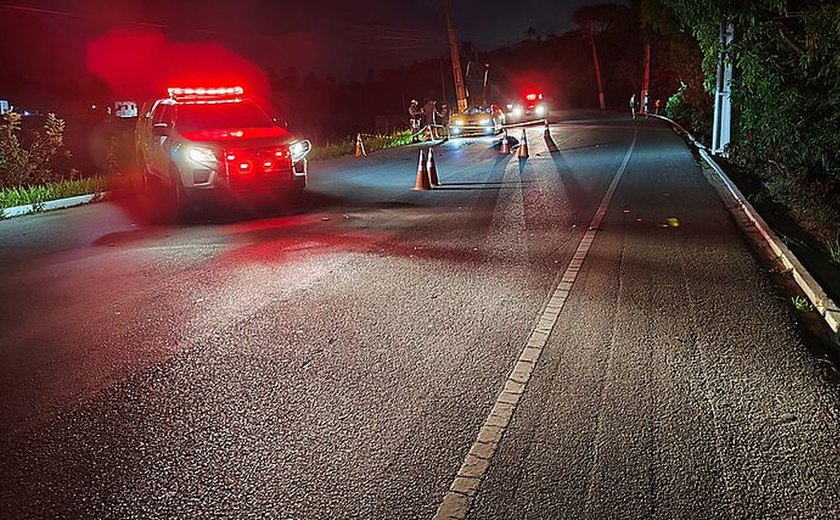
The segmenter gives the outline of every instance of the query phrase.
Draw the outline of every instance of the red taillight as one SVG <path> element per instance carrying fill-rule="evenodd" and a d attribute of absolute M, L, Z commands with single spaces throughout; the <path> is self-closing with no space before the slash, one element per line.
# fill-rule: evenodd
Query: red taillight
<path fill-rule="evenodd" d="M 282 158 L 287 157 L 290 155 L 288 149 L 284 150 L 283 149 L 279 149 L 275 151 L 275 156 L 278 158 Z"/>
<path fill-rule="evenodd" d="M 251 163 L 246 161 L 245 162 L 241 162 L 238 166 L 241 173 L 246 173 L 250 172 L 251 168 Z"/>
<path fill-rule="evenodd" d="M 233 154 L 229 154 L 225 156 L 228 161 L 232 161 L 236 159 L 236 156 Z"/>
<path fill-rule="evenodd" d="M 528 94 L 525 98 L 529 101 L 533 101 L 537 99 L 537 95 L 535 94 Z"/>
<path fill-rule="evenodd" d="M 266 171 L 270 170 L 273 164 L 271 161 L 264 161 L 263 165 Z"/>

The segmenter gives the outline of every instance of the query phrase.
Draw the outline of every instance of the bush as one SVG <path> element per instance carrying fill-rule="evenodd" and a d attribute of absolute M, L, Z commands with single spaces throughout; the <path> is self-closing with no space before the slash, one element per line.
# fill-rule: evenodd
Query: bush
<path fill-rule="evenodd" d="M 12 110 L 4 114 L 0 124 L 0 188 L 40 184 L 51 182 L 61 177 L 53 171 L 51 164 L 57 152 L 62 148 L 65 122 L 52 113 L 47 115 L 42 128 L 33 132 L 31 142 L 27 147 L 22 142 L 22 116 Z"/>
<path fill-rule="evenodd" d="M 668 117 L 676 121 L 696 134 L 699 139 L 708 143 L 711 136 L 711 124 L 713 116 L 713 104 L 711 98 L 701 89 L 690 89 L 684 82 L 676 93 L 667 100 L 665 112 Z"/>

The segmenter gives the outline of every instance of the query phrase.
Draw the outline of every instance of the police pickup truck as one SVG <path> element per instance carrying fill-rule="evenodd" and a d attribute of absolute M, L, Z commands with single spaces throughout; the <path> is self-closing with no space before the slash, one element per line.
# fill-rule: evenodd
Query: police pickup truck
<path fill-rule="evenodd" d="M 146 104 L 141 111 L 136 130 L 137 155 L 145 187 L 153 183 L 167 187 L 179 209 L 183 210 L 191 204 L 193 196 L 200 192 L 241 197 L 257 192 L 268 192 L 285 196 L 299 196 L 305 188 L 307 172 L 307 155 L 312 147 L 309 141 L 297 139 L 285 128 L 275 124 L 273 119 L 254 101 L 244 97 L 242 87 L 218 88 L 169 88 L 167 97 Z"/>

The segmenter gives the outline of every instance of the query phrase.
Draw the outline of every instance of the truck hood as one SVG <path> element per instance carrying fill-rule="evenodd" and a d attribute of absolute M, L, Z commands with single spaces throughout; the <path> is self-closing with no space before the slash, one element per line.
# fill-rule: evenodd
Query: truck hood
<path fill-rule="evenodd" d="M 180 133 L 184 138 L 192 142 L 213 143 L 219 143 L 227 146 L 231 144 L 247 146 L 257 146 L 265 144 L 292 143 L 294 139 L 289 131 L 280 127 L 257 127 L 249 128 L 206 129 Z"/>

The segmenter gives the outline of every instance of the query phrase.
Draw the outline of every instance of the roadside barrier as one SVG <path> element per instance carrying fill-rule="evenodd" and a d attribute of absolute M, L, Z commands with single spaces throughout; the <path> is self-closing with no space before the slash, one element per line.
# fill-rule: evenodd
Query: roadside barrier
<path fill-rule="evenodd" d="M 499 153 L 502 154 L 507 155 L 511 153 L 509 139 L 508 134 L 506 129 L 503 129 L 502 134 L 502 139 L 500 144 Z"/>
<path fill-rule="evenodd" d="M 413 191 L 427 191 L 431 189 L 426 161 L 425 149 L 420 148 L 419 159 L 415 183 Z"/>
<path fill-rule="evenodd" d="M 439 180 L 437 171 L 436 164 L 434 157 L 433 149 L 428 147 L 427 171 L 428 175 L 429 183 L 431 187 L 436 187 L 441 185 Z"/>
<path fill-rule="evenodd" d="M 518 158 L 528 158 L 529 156 L 527 137 L 525 129 L 523 127 L 518 153 Z"/>

